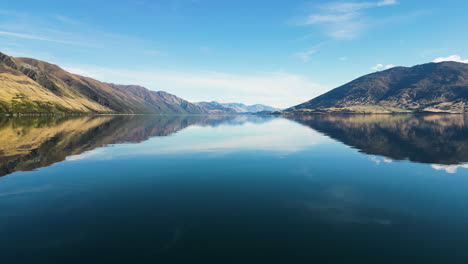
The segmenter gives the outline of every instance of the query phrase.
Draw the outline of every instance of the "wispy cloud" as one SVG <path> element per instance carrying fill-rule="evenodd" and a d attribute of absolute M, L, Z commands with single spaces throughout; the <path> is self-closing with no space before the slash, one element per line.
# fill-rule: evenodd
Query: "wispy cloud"
<path fill-rule="evenodd" d="M 293 58 L 296 58 L 301 60 L 304 62 L 309 62 L 311 58 L 311 56 L 317 53 L 322 46 L 326 45 L 326 42 L 321 42 L 317 44 L 305 51 L 298 52 L 292 55 Z"/>
<path fill-rule="evenodd" d="M 31 41 L 40 41 L 51 44 L 61 44 L 85 47 L 88 48 L 98 48 L 103 50 L 107 47 L 112 46 L 114 50 L 119 50 L 122 54 L 127 50 L 140 55 L 153 56 L 160 52 L 154 49 L 154 44 L 133 36 L 119 34 L 98 30 L 98 28 L 74 17 L 71 17 L 60 14 L 54 15 L 39 15 L 28 13 L 15 12 L 6 10 L 0 10 L 0 49 L 4 44 L 4 40 L 13 40 L 18 43 L 28 46 Z M 34 50 L 45 48 L 42 46 L 35 45 Z"/>
<path fill-rule="evenodd" d="M 330 23 L 336 23 L 347 22 L 351 19 L 355 17 L 355 14 L 351 13 L 346 13 L 348 14 L 338 14 L 318 15 L 311 15 L 307 20 L 306 24 L 311 24 Z"/>
<path fill-rule="evenodd" d="M 343 13 L 347 14 L 370 8 L 386 6 L 398 4 L 396 0 L 381 0 L 383 1 L 371 2 L 339 2 L 328 4 L 323 6 L 324 9 L 334 12 L 339 13 Z"/>
<path fill-rule="evenodd" d="M 308 16 L 304 23 L 306 25 L 320 25 L 324 27 L 327 35 L 335 39 L 352 39 L 356 37 L 366 28 L 367 24 L 363 18 L 362 11 L 366 9 L 388 6 L 397 4 L 397 0 L 381 0 L 383 1 L 371 2 L 338 2 L 324 5 L 320 7 L 320 12 Z"/>
<path fill-rule="evenodd" d="M 318 52 L 314 49 L 309 50 L 304 52 L 299 52 L 294 54 L 293 57 L 301 59 L 304 62 L 309 62 L 312 55 Z"/>
<path fill-rule="evenodd" d="M 67 41 L 38 36 L 34 35 L 26 34 L 21 33 L 4 31 L 0 31 L 0 35 L 12 37 L 17 38 L 27 39 L 34 40 L 44 41 L 58 43 L 64 44 L 79 45 L 84 45 L 81 43 L 79 43 L 71 41 Z"/>
<path fill-rule="evenodd" d="M 74 25 L 80 25 L 84 24 L 80 21 L 63 15 L 56 15 L 55 18 L 57 20 L 64 23 Z"/>
<path fill-rule="evenodd" d="M 79 65 L 70 65 L 63 68 L 71 72 L 92 77 L 102 81 L 126 84 L 139 84 L 153 90 L 163 90 L 177 95 L 190 101 L 204 101 L 215 100 L 223 102 L 238 101 L 249 104 L 260 103 L 280 107 L 287 107 L 304 102 L 329 90 L 329 88 L 321 85 L 304 76 L 284 71 L 254 73 L 250 74 L 242 74 L 208 71 L 195 71 L 177 72 L 158 69 L 149 69 L 142 71 L 136 71 L 120 69 L 113 69 Z"/>
<path fill-rule="evenodd" d="M 450 55 L 452 56 L 444 57 L 440 57 L 433 60 L 433 62 L 437 63 L 447 61 L 452 61 L 464 63 L 468 63 L 468 59 L 462 59 L 460 55 Z"/>

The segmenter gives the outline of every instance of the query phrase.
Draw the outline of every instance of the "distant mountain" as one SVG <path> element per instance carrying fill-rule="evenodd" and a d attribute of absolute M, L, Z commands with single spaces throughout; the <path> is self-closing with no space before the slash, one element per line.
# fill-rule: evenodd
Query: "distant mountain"
<path fill-rule="evenodd" d="M 58 66 L 42 61 L 29 58 L 16 58 L 0 53 L 0 113 L 147 113 L 170 114 L 192 114 L 209 113 L 206 109 L 195 104 L 190 103 L 173 95 L 163 92 L 155 92 L 139 86 L 131 86 L 117 85 L 105 83 L 86 77 L 69 73 Z"/>
<path fill-rule="evenodd" d="M 302 114 L 322 112 L 365 113 L 424 112 L 459 113 L 467 112 L 468 90 L 468 64 L 455 62 L 443 62 L 439 63 L 431 63 L 409 67 L 397 67 L 364 76 L 302 104 L 285 110 L 285 113 L 293 113 Z"/>
<path fill-rule="evenodd" d="M 197 103 L 212 112 L 232 114 L 241 113 L 249 113 L 268 112 L 272 112 L 279 111 L 280 109 L 269 106 L 259 104 L 251 105 L 250 106 L 240 103 L 220 103 L 213 101 L 211 102 L 201 102 Z"/>
<path fill-rule="evenodd" d="M 201 102 L 195 103 L 207 109 L 210 114 L 235 114 L 239 113 L 235 110 L 229 107 L 227 107 L 217 102 L 213 101 L 214 102 Z"/>
<path fill-rule="evenodd" d="M 207 110 L 200 105 L 191 103 L 180 98 L 176 96 L 163 91 L 152 91 L 140 86 L 134 85 L 127 85 L 107 84 L 111 87 L 129 96 L 130 97 L 134 96 L 142 100 L 147 104 L 151 106 L 155 112 L 162 113 L 194 114 L 198 114 L 207 113 Z"/>
<path fill-rule="evenodd" d="M 222 105 L 229 107 L 236 110 L 239 113 L 244 113 L 248 112 L 253 113 L 269 111 L 270 112 L 278 111 L 281 109 L 259 104 L 251 105 L 247 105 L 239 103 L 222 103 Z"/>

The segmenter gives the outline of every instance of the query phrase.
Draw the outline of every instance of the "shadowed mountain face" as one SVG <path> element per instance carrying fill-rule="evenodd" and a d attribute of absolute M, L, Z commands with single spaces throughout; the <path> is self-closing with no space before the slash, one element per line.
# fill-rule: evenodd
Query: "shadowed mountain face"
<path fill-rule="evenodd" d="M 36 118 L 30 117 L 0 118 L 0 177 L 18 171 L 27 171 L 46 166 L 65 160 L 68 156 L 77 155 L 93 149 L 111 144 L 126 143 L 137 143 L 147 140 L 152 137 L 159 137 L 168 136 L 192 125 L 207 126 L 216 126 L 223 123 L 234 125 L 248 122 L 263 122 L 269 118 L 242 116 L 104 116 L 92 117 L 88 116 L 76 118 L 62 118 L 46 117 Z"/>
<path fill-rule="evenodd" d="M 285 112 L 290 113 L 337 112 L 358 113 L 381 113 L 404 112 L 429 112 L 462 113 L 467 111 L 468 93 L 468 64 L 455 62 L 443 62 L 441 63 L 431 63 L 409 67 L 398 67 L 364 76 L 304 103 L 286 110 Z"/>
<path fill-rule="evenodd" d="M 367 154 L 384 156 L 393 160 L 409 160 L 414 162 L 449 165 L 453 165 L 468 162 L 468 118 L 462 115 L 393 115 L 389 116 L 385 115 L 312 115 L 291 117 L 296 121 L 313 129 L 323 133 L 332 138 L 342 142 Z"/>
<path fill-rule="evenodd" d="M 199 114 L 208 113 L 208 111 L 202 107 L 197 104 L 194 104 L 184 100 L 174 95 L 161 91 L 151 91 L 143 87 L 135 85 L 125 85 L 107 84 L 111 87 L 131 97 L 136 97 L 142 100 L 145 104 L 150 105 L 153 111 L 157 113 L 167 113 L 190 114 Z"/>
<path fill-rule="evenodd" d="M 67 113 L 74 112 L 87 113 L 91 112 L 108 113 L 147 113 L 170 114 L 194 114 L 207 113 L 207 110 L 200 106 L 189 102 L 168 93 L 151 91 L 141 86 L 108 84 L 86 77 L 69 73 L 57 66 L 49 63 L 29 58 L 16 58 L 0 53 L 0 113 Z"/>

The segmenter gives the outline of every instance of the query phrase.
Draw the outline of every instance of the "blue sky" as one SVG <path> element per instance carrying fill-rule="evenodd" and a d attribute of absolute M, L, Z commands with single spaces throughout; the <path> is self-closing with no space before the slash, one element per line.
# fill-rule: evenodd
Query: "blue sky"
<path fill-rule="evenodd" d="M 139 84 L 153 90 L 164 90 L 191 101 L 214 100 L 222 102 L 262 103 L 280 107 L 288 107 L 305 101 L 362 75 L 393 66 L 408 66 L 444 59 L 468 62 L 468 1 L 404 0 L 332 1 L 201 0 L 105 1 L 84 0 L 66 1 L 20 1 L 0 0 L 0 51 L 13 56 L 27 56 L 55 63 L 72 72 L 92 77 L 104 81 L 125 84 Z"/>

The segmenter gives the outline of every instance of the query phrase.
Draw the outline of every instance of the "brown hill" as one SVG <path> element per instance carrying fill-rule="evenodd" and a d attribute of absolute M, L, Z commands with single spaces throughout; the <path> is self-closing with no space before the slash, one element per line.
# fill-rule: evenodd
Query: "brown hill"
<path fill-rule="evenodd" d="M 16 58 L 0 53 L 0 113 L 121 113 L 147 113 L 170 114 L 198 114 L 207 112 L 204 108 L 181 99 L 173 95 L 163 92 L 155 92 L 139 86 L 131 86 L 113 85 L 105 83 L 83 76 L 72 74 L 53 64 L 29 58 Z"/>
<path fill-rule="evenodd" d="M 466 102 L 468 101 L 468 64 L 455 62 L 443 62 L 441 63 L 431 63 L 409 67 L 397 67 L 364 76 L 304 103 L 286 110 L 286 113 L 342 112 L 355 113 L 383 113 L 406 112 L 434 112 L 457 113 L 467 112 Z"/>

